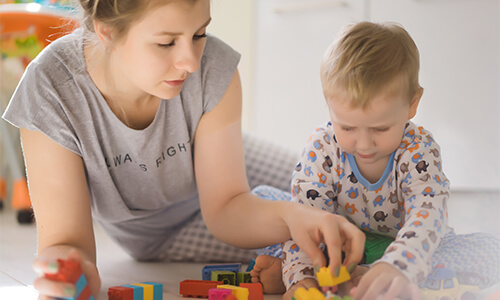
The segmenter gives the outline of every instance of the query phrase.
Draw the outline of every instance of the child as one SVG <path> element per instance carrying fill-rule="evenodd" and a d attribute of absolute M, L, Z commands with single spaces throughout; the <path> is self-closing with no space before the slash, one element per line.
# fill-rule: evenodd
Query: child
<path fill-rule="evenodd" d="M 357 268 L 355 263 L 343 261 L 351 273 L 356 267 L 359 276 L 351 295 L 358 299 L 375 299 L 378 294 L 388 298 L 403 297 L 418 298 L 416 286 L 424 281 L 436 264 L 442 264 L 460 274 L 468 272 L 480 287 L 491 285 L 499 279 L 499 241 L 482 234 L 455 236 L 447 221 L 447 204 L 450 194 L 450 184 L 444 173 L 439 146 L 429 131 L 411 121 L 416 112 L 424 90 L 418 83 L 419 55 L 416 45 L 406 31 L 397 24 L 361 22 L 347 27 L 325 54 L 321 67 L 321 80 L 330 115 L 330 122 L 316 129 L 304 150 L 292 177 L 292 201 L 343 216 L 368 234 L 367 239 L 379 235 L 393 239 L 387 249 L 366 269 Z M 317 286 L 314 276 L 315 266 L 292 239 L 282 245 L 282 280 L 287 292 L 284 299 L 291 299 L 296 288 Z M 259 255 L 253 275 L 255 281 L 260 281 L 270 289 L 280 284 L 272 274 L 276 272 L 276 258 Z M 331 260 L 330 269 L 338 276 L 341 261 Z M 465 264 L 472 254 L 479 259 L 473 263 Z M 342 250 L 348 250 L 350 245 L 344 243 Z M 481 278 L 490 280 L 480 282 Z"/>
<path fill-rule="evenodd" d="M 259 248 L 293 238 L 320 261 L 325 261 L 317 247 L 324 240 L 311 238 L 315 232 L 328 232 L 338 223 L 327 214 L 314 209 L 304 210 L 300 205 L 283 201 L 266 201 L 251 193 L 245 170 L 245 160 L 241 129 L 241 86 L 237 69 L 239 54 L 216 37 L 206 34 L 210 20 L 210 0 L 80 0 L 83 18 L 78 30 L 51 43 L 28 67 L 3 117 L 20 128 L 31 198 L 38 230 L 38 254 L 33 267 L 40 273 L 57 273 L 57 259 L 70 258 L 79 261 L 94 295 L 98 293 L 100 286 L 92 218 L 127 252 L 137 260 L 225 261 L 248 261 L 255 256 L 255 251 L 241 248 Z M 280 157 L 280 153 L 270 149 L 268 154 L 248 162 L 255 169 L 260 165 L 270 170 L 253 172 L 258 176 L 289 180 L 288 158 Z M 33 284 L 42 296 L 74 297 L 76 287 L 39 277 Z M 301 219 L 309 219 L 308 227 L 301 226 Z M 265 195 L 265 188 L 261 188 L 259 195 Z M 364 241 L 357 235 L 353 240 Z M 357 230 L 354 226 L 346 230 Z"/>

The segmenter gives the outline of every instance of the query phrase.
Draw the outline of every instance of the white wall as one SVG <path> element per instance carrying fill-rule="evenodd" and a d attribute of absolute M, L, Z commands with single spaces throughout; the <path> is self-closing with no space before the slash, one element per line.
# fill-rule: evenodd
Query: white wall
<path fill-rule="evenodd" d="M 321 56 L 333 37 L 345 23 L 364 20 L 383 21 L 396 21 L 404 25 L 415 40 L 421 52 L 421 82 L 425 89 L 421 106 L 415 120 L 433 132 L 441 146 L 445 169 L 454 190 L 500 190 L 500 0 L 492 0 L 314 0 L 212 0 L 214 21 L 209 30 L 220 36 L 243 55 L 240 67 L 244 91 L 243 124 L 244 129 L 288 147 L 294 151 L 300 151 L 312 129 L 328 117 L 320 88 L 318 73 Z M 323 3 L 324 7 L 303 9 L 285 13 L 276 13 L 275 8 L 290 4 L 297 7 L 306 3 Z"/>

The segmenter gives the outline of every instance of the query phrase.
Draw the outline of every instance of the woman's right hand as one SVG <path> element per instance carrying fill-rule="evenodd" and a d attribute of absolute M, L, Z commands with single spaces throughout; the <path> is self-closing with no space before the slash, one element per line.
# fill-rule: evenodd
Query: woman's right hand
<path fill-rule="evenodd" d="M 86 278 L 93 295 L 97 295 L 101 286 L 101 280 L 96 265 L 88 259 L 84 259 L 76 248 L 70 248 L 66 255 L 56 255 L 56 253 L 61 251 L 51 251 L 47 249 L 36 258 L 33 263 L 33 269 L 41 276 L 34 281 L 34 287 L 40 293 L 39 300 L 45 300 L 54 299 L 58 297 L 75 297 L 76 289 L 74 284 L 51 280 L 45 277 L 45 274 L 55 274 L 59 271 L 59 266 L 57 259 L 73 260 L 79 263 Z"/>

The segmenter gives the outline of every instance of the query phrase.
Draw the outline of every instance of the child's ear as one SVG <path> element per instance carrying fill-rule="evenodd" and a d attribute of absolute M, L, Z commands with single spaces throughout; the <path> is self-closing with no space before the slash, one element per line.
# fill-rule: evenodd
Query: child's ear
<path fill-rule="evenodd" d="M 416 115 L 418 106 L 420 101 L 423 94 L 424 89 L 420 87 L 415 93 L 411 101 L 409 109 L 408 118 L 408 119 L 412 119 Z"/>
<path fill-rule="evenodd" d="M 111 44 L 113 35 L 113 31 L 112 27 L 99 21 L 94 21 L 94 29 L 97 35 L 103 46 L 107 49 L 108 49 Z"/>

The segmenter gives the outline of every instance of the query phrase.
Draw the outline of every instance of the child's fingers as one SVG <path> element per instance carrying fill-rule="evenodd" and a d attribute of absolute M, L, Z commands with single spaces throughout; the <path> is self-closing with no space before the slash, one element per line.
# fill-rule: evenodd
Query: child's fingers
<path fill-rule="evenodd" d="M 53 297 L 75 297 L 76 289 L 74 285 L 69 283 L 58 282 L 41 277 L 34 281 L 34 288 L 42 295 Z"/>

